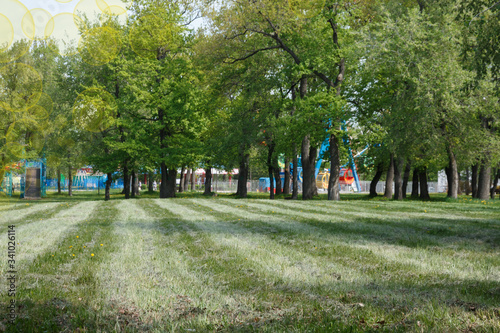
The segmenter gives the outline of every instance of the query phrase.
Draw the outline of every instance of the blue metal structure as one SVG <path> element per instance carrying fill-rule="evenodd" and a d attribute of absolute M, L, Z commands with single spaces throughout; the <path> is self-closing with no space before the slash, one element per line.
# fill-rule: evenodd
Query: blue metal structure
<path fill-rule="evenodd" d="M 361 187 L 354 159 L 360 156 L 367 151 L 369 147 L 368 145 L 359 153 L 353 156 L 352 150 L 350 146 L 349 138 L 347 134 L 346 122 L 343 119 L 341 127 L 344 133 L 343 137 L 343 141 L 344 145 L 348 148 L 349 158 L 349 162 L 341 167 L 344 168 L 348 166 L 352 170 L 356 185 L 357 192 L 361 192 Z M 323 159 L 322 157 L 329 148 L 329 136 L 322 142 L 320 149 L 318 159 L 315 166 L 315 179 L 318 176 L 321 166 Z M 298 165 L 297 169 L 299 182 L 302 182 L 301 172 L 302 172 L 301 160 L 299 157 L 298 161 Z M 292 172 L 293 174 L 293 165 L 294 164 L 290 163 Z"/>
<path fill-rule="evenodd" d="M 354 162 L 354 158 L 352 152 L 352 151 L 347 133 L 346 123 L 344 119 L 342 122 L 341 129 L 344 131 L 343 140 L 344 145 L 348 148 L 349 160 L 348 164 L 350 169 L 352 170 L 353 176 L 356 184 L 357 190 L 357 192 L 361 192 L 361 188 L 358 175 L 357 173 L 356 166 Z M 366 147 L 365 150 L 367 149 Z"/>
<path fill-rule="evenodd" d="M 2 181 L 2 184 L 0 184 L 0 192 L 2 192 L 6 194 L 7 196 L 12 197 L 13 181 L 11 172 L 6 172 Z"/>
<path fill-rule="evenodd" d="M 105 183 L 107 180 L 107 174 L 103 174 L 102 176 L 73 176 L 73 181 L 72 186 L 73 190 L 88 190 L 105 189 Z M 110 187 L 112 189 L 123 189 L 123 178 L 113 180 Z M 47 182 L 47 187 L 55 190 L 57 189 L 57 179 L 48 179 Z M 68 180 L 66 179 L 61 181 L 61 189 L 63 190 L 67 189 L 68 185 Z"/>
<path fill-rule="evenodd" d="M 262 177 L 260 178 L 259 179 L 259 192 L 268 192 L 270 189 L 270 178 L 268 177 Z M 280 174 L 281 182 L 281 186 L 283 190 L 284 182 L 284 174 L 282 171 Z M 274 188 L 276 188 L 276 180 L 277 179 L 273 178 L 274 184 Z"/>
<path fill-rule="evenodd" d="M 24 165 L 25 169 L 25 173 L 21 175 L 20 188 L 20 198 L 26 198 L 26 174 L 29 169 L 39 169 L 40 185 L 40 194 L 42 198 L 47 196 L 46 193 L 46 171 L 47 173 L 46 164 L 46 158 L 39 158 L 41 159 L 27 160 L 23 160 Z"/>

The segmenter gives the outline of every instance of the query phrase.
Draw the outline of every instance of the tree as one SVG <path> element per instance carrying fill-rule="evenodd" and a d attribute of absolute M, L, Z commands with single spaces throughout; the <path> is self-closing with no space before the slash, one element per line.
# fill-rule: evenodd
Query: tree
<path fill-rule="evenodd" d="M 368 97 L 359 97 L 353 94 L 357 104 L 372 112 L 364 112 L 369 117 L 379 112 L 382 117 L 381 124 L 388 133 L 384 139 L 398 164 L 396 176 L 396 199 L 402 199 L 402 185 L 400 169 L 406 160 L 411 161 L 414 167 L 423 172 L 432 165 L 440 165 L 444 155 L 448 160 L 447 166 L 450 182 L 449 197 L 457 198 L 458 174 L 457 157 L 463 146 L 468 146 L 466 133 L 472 128 L 471 115 L 465 106 L 467 98 L 463 92 L 470 74 L 462 68 L 459 51 L 455 46 L 459 41 L 460 33 L 449 6 L 438 7 L 430 3 L 425 6 L 419 2 L 418 7 L 408 8 L 407 12 L 396 16 L 390 8 L 380 21 L 368 26 L 364 32 L 365 39 L 362 43 L 366 49 L 360 64 L 361 76 L 368 78 L 360 81 L 361 89 L 368 93 Z M 419 179 L 425 182 L 427 177 L 423 174 Z M 426 197 L 425 191 L 421 192 L 421 196 Z M 386 189 L 393 185 L 391 180 Z M 421 181 L 421 188 L 426 187 Z"/>
<path fill-rule="evenodd" d="M 176 2 L 160 1 L 138 1 L 132 8 L 134 14 L 132 18 L 133 25 L 130 29 L 131 48 L 136 53 L 130 71 L 129 82 L 130 95 L 134 102 L 134 112 L 136 117 L 147 122 L 149 132 L 154 134 L 155 138 L 150 149 L 160 166 L 161 175 L 160 198 L 174 197 L 176 184 L 177 168 L 194 162 L 190 159 L 186 160 L 189 155 L 189 149 L 197 146 L 201 115 L 198 105 L 198 98 L 200 89 L 199 80 L 199 71 L 193 65 L 190 54 L 189 45 L 192 41 L 192 36 L 184 29 L 181 4 Z"/>
<path fill-rule="evenodd" d="M 29 159 L 41 157 L 45 148 L 45 138 L 52 130 L 49 121 L 49 116 L 52 111 L 52 99 L 46 94 L 53 88 L 52 75 L 55 59 L 45 43 L 38 41 L 34 42 L 22 40 L 15 42 L 8 50 L 2 50 L 1 57 L 2 61 L 18 60 L 4 65 L 0 70 L 0 184 L 2 183 L 6 166 L 11 163 L 23 159 Z"/>
<path fill-rule="evenodd" d="M 345 71 L 345 60 L 343 54 L 342 38 L 348 30 L 343 28 L 349 26 L 350 11 L 354 8 L 352 2 L 341 2 L 327 1 L 318 5 L 317 1 L 308 1 L 298 4 L 294 1 L 291 7 L 287 1 L 273 1 L 263 0 L 256 2 L 227 2 L 207 13 L 214 25 L 213 34 L 218 36 L 218 44 L 229 44 L 231 52 L 224 55 L 228 62 L 243 61 L 261 52 L 270 51 L 280 51 L 285 53 L 295 68 L 295 76 L 300 80 L 299 89 L 300 108 L 297 108 L 297 114 L 302 113 L 307 126 L 301 143 L 301 153 L 303 172 L 303 199 L 311 199 L 315 188 L 314 169 L 319 143 L 323 141 L 325 133 L 319 138 L 315 135 L 317 130 L 330 129 L 331 144 L 330 155 L 332 175 L 329 187 L 329 199 L 339 200 L 338 187 L 334 183 L 338 177 L 339 163 L 338 140 L 341 110 L 335 107 L 339 105 L 336 101 L 340 92 L 340 86 L 344 79 Z M 317 92 L 322 92 L 321 97 L 311 102 L 307 102 L 310 83 L 313 78 L 317 78 L 325 86 Z M 310 117 L 317 114 L 320 105 L 331 113 L 326 118 Z M 308 15 L 303 15 L 305 7 Z"/>

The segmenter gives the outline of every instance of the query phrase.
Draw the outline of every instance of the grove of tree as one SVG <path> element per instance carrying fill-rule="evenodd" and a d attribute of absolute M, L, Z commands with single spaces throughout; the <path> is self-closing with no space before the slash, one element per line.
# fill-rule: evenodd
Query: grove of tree
<path fill-rule="evenodd" d="M 485 200 L 494 196 L 500 172 L 500 2 L 496 0 L 229 0 L 136 0 L 124 2 L 125 10 L 119 14 L 104 10 L 96 17 L 83 16 L 76 22 L 80 42 L 63 50 L 54 37 L 25 36 L 0 49 L 0 185 L 9 165 L 16 161 L 44 156 L 52 173 L 60 180 L 62 174 L 71 179 L 78 168 L 87 165 L 108 176 L 104 197 L 109 200 L 112 177 L 123 177 L 125 199 L 138 195 L 138 175 L 158 172 L 161 182 L 159 198 L 176 197 L 178 170 L 207 169 L 206 194 L 210 194 L 210 171 L 212 167 L 229 170 L 239 168 L 237 196 L 246 197 L 250 169 L 259 167 L 271 179 L 271 199 L 282 192 L 280 171 L 286 172 L 283 194 L 299 198 L 297 165 L 301 165 L 302 197 L 306 201 L 317 195 L 315 165 L 319 156 L 329 171 L 328 200 L 340 200 L 339 171 L 348 158 L 343 138 L 347 124 L 353 150 L 369 149 L 359 166 L 362 173 L 373 178 L 370 196 L 376 196 L 376 184 L 383 178 L 386 182 L 386 198 L 405 199 L 409 180 L 413 181 L 412 196 L 429 199 L 427 183 L 430 174 L 444 169 L 448 180 L 448 198 L 458 198 L 461 178 L 474 198 Z M 320 145 L 326 138 L 329 143 L 328 153 L 318 156 Z"/>

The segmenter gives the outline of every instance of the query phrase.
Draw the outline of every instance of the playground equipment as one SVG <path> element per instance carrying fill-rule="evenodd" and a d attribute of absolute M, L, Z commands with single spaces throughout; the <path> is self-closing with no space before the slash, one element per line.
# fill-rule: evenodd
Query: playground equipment
<path fill-rule="evenodd" d="M 94 174 L 92 168 L 87 167 L 78 170 L 75 176 L 73 176 L 72 183 L 72 190 L 97 190 L 105 188 L 105 184 L 107 180 L 107 174 Z M 123 189 L 123 178 L 119 179 L 115 179 L 111 184 L 110 189 Z M 57 189 L 57 179 L 51 179 L 47 181 L 47 187 L 51 189 Z M 67 189 L 68 185 L 68 179 L 63 175 L 61 175 L 61 186 L 62 190 Z M 117 174 L 118 173 L 114 173 L 113 176 Z"/>
<path fill-rule="evenodd" d="M 344 133 L 343 138 L 343 143 L 348 148 L 349 162 L 341 166 L 339 181 L 340 185 L 351 185 L 355 182 L 356 188 L 352 188 L 357 192 L 361 192 L 361 187 L 357 173 L 355 159 L 365 153 L 368 149 L 368 145 L 360 152 L 354 156 L 353 155 L 349 140 L 345 121 L 342 121 L 341 129 Z M 328 183 L 330 174 L 329 171 L 321 173 L 320 172 L 321 165 L 323 160 L 322 157 L 329 149 L 329 139 L 328 137 L 322 142 L 318 156 L 319 156 L 315 166 L 315 174 L 316 184 L 318 188 L 328 188 Z M 299 157 L 297 169 L 299 183 L 302 183 L 302 170 L 301 161 Z M 291 164 L 293 173 L 293 164 Z"/>
<path fill-rule="evenodd" d="M 25 170 L 24 174 L 21 174 L 20 189 L 20 198 L 29 199 L 41 199 L 42 197 L 46 197 L 46 158 L 39 158 L 41 159 L 29 160 L 23 160 L 22 163 L 24 164 Z"/>
<path fill-rule="evenodd" d="M 6 195 L 10 197 L 12 196 L 13 188 L 13 184 L 12 173 L 10 172 L 6 172 L 4 175 L 1 186 L 0 187 L 0 192 L 2 192 L 6 194 Z"/>
<path fill-rule="evenodd" d="M 268 177 L 263 177 L 259 178 L 259 186 L 258 191 L 261 192 L 270 192 L 270 178 Z M 282 171 L 280 174 L 281 182 L 281 186 L 283 190 L 284 182 L 284 174 Z M 276 191 L 276 181 L 274 178 L 274 191 Z"/>
<path fill-rule="evenodd" d="M 0 188 L 0 192 L 4 193 L 8 196 L 12 197 L 14 189 L 14 179 L 15 175 L 17 175 L 21 173 L 22 169 L 22 164 L 18 162 L 4 166 L 4 172 L 5 172 L 2 180 Z"/>
<path fill-rule="evenodd" d="M 355 178 L 353 174 L 353 170 L 349 168 L 343 167 L 340 168 L 339 183 L 341 185 L 352 185 L 353 182 L 355 182 Z M 327 189 L 328 187 L 329 180 L 330 176 L 330 172 L 328 171 L 326 172 L 322 172 L 317 175 L 316 180 L 316 184 L 318 188 Z"/>

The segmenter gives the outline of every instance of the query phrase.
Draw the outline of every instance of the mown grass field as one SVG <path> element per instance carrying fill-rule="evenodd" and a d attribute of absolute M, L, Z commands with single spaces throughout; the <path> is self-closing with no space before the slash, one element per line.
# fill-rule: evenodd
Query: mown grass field
<path fill-rule="evenodd" d="M 0 331 L 17 332 L 202 332 L 209 331 L 354 332 L 361 331 L 416 332 L 500 332 L 500 204 L 499 200 L 485 202 L 462 199 L 452 201 L 436 198 L 431 202 L 370 200 L 360 196 L 344 196 L 342 202 L 267 200 L 257 196 L 253 199 L 235 199 L 230 196 L 203 198 L 185 193 L 182 198 L 162 200 L 145 195 L 140 199 L 123 200 L 117 194 L 107 203 L 88 193 L 77 193 L 73 198 L 53 195 L 41 201 L 0 200 L 0 222 L 2 233 L 0 245 L 2 280 Z M 11 298 L 7 294 L 7 225 L 15 225 L 16 235 L 17 301 L 15 324 L 8 323 L 6 307 Z"/>

